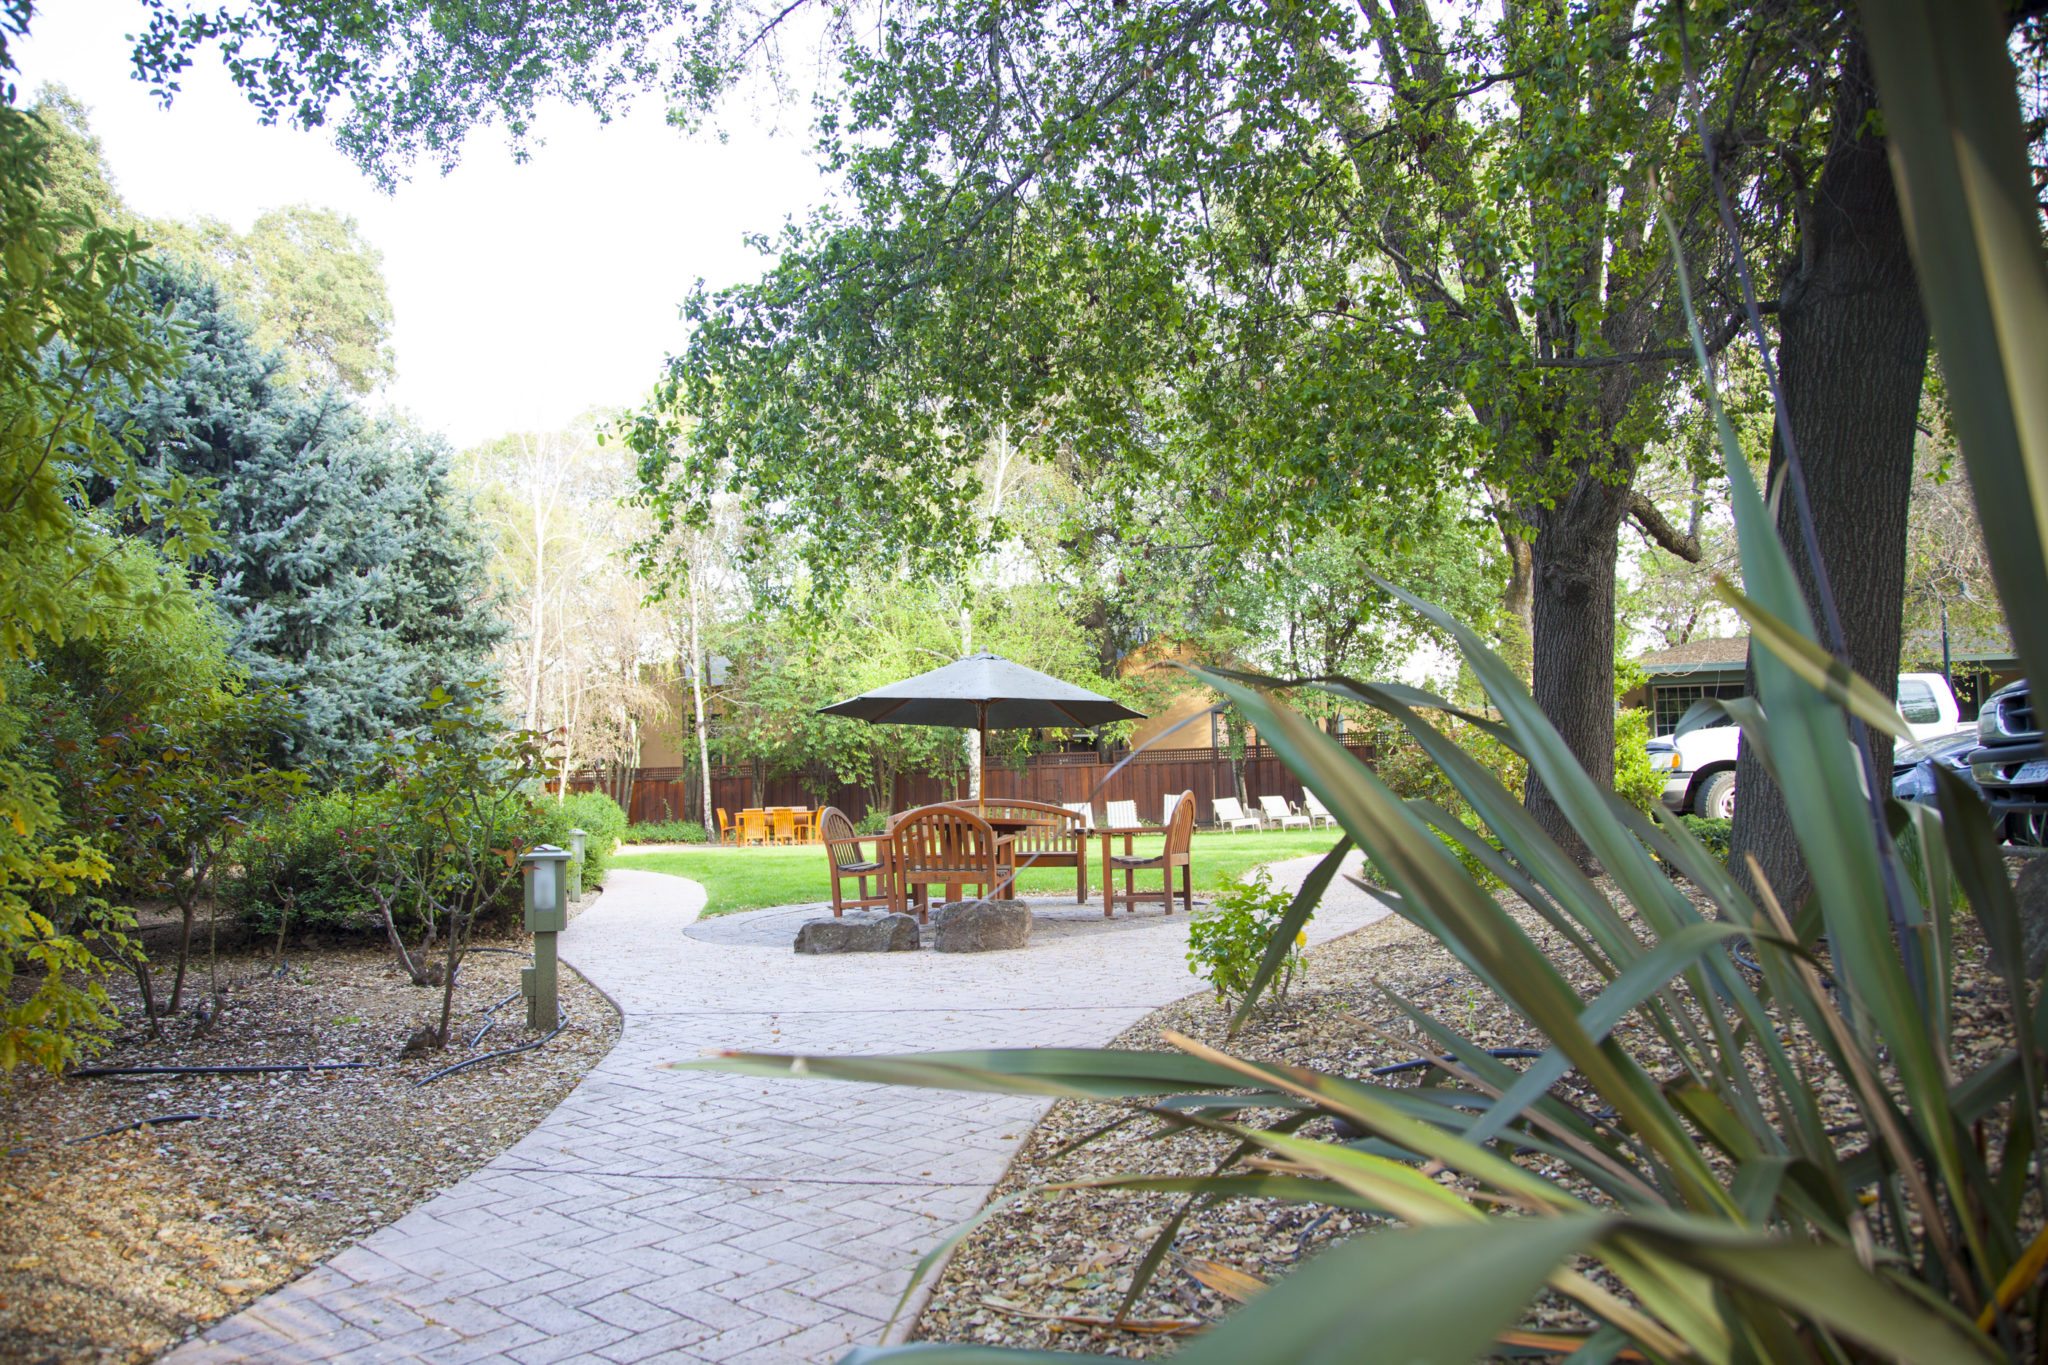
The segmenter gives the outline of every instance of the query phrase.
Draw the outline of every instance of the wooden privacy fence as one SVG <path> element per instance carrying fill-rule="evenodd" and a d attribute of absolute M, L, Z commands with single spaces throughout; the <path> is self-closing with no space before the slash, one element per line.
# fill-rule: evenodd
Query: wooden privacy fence
<path fill-rule="evenodd" d="M 1055 753 L 1032 756 L 1021 765 L 990 766 L 987 799 L 1025 799 L 1066 805 L 1092 800 L 1099 819 L 1106 800 L 1133 800 L 1142 819 L 1156 823 L 1162 819 L 1165 797 L 1186 790 L 1195 794 L 1198 823 L 1213 823 L 1213 799 L 1239 795 L 1236 772 L 1243 771 L 1243 796 L 1279 795 L 1298 806 L 1304 789 L 1270 748 L 1255 745 L 1236 766 L 1226 752 L 1207 749 L 1155 749 L 1143 751 L 1110 777 L 1116 759 L 1092 753 Z M 757 803 L 754 778 L 745 768 L 713 768 L 712 805 L 732 813 L 754 805 L 836 806 L 857 822 L 879 804 L 865 785 L 833 785 L 821 791 L 798 774 L 767 780 Z M 629 800 L 622 800 L 633 823 L 691 819 L 716 827 L 699 809 L 701 786 L 695 771 L 671 767 L 632 770 Z M 908 773 L 898 776 L 886 808 L 891 812 L 966 796 L 966 779 Z M 617 797 L 624 795 L 625 781 L 587 773 L 571 779 L 572 790 L 603 789 Z M 1370 765 L 1376 755 L 1369 744 L 1345 746 L 1360 761 Z"/>

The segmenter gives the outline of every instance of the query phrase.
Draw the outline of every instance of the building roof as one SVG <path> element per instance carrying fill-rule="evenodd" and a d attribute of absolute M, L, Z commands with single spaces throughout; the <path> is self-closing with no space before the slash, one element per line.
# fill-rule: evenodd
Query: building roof
<path fill-rule="evenodd" d="M 1722 638 L 1698 638 L 1666 649 L 1651 651 L 1639 656 L 1636 661 L 1648 674 L 1669 675 L 1702 672 L 1719 673 L 1742 670 L 1746 665 L 1748 640 L 1746 636 Z"/>
<path fill-rule="evenodd" d="M 1749 642 L 1747 635 L 1696 639 L 1669 648 L 1647 652 L 1635 660 L 1647 673 L 1656 676 L 1741 672 L 1745 669 Z M 2010 641 L 1999 634 L 1950 632 L 1950 659 L 1975 664 L 2018 666 Z M 1938 629 L 1908 631 L 1902 642 L 1901 661 L 1904 666 L 1940 660 L 1942 638 Z"/>

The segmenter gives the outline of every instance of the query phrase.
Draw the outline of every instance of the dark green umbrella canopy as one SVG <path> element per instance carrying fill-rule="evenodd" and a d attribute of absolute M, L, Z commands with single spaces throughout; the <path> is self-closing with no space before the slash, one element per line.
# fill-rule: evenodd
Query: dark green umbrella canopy
<path fill-rule="evenodd" d="M 981 734 L 981 793 L 986 801 L 987 729 L 1084 728 L 1124 719 L 1142 719 L 1144 715 L 1106 697 L 984 651 L 939 668 L 819 709 L 820 713 L 883 723 L 978 729 Z"/>
<path fill-rule="evenodd" d="M 1085 728 L 1124 719 L 1143 719 L 1143 714 L 1098 694 L 984 651 L 944 666 L 825 707 L 819 712 L 874 722 L 984 729 Z"/>

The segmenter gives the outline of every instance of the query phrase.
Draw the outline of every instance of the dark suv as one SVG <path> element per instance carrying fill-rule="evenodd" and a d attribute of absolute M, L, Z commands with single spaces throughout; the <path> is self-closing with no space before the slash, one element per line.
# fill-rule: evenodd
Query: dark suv
<path fill-rule="evenodd" d="M 2042 728 L 2026 680 L 2002 688 L 1984 702 L 1978 720 L 1979 747 L 1968 755 L 1972 771 L 1990 806 L 1995 821 L 2003 820 L 2003 833 L 2010 842 L 2037 845 L 2048 843 L 2048 748 L 2044 748 Z"/>

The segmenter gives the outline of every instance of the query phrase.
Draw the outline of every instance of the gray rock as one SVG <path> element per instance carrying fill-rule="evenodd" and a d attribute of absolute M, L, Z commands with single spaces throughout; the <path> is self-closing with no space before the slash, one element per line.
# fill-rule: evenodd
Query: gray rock
<path fill-rule="evenodd" d="M 1021 900 L 960 901 L 943 906 L 932 916 L 936 930 L 934 947 L 937 952 L 980 952 L 1023 948 L 1027 946 L 1032 928 L 1032 914 L 1027 904 Z"/>
<path fill-rule="evenodd" d="M 808 954 L 915 951 L 920 945 L 918 924 L 912 916 L 905 914 L 879 914 L 854 910 L 839 918 L 824 918 L 807 921 L 799 928 L 793 948 L 797 953 Z"/>

